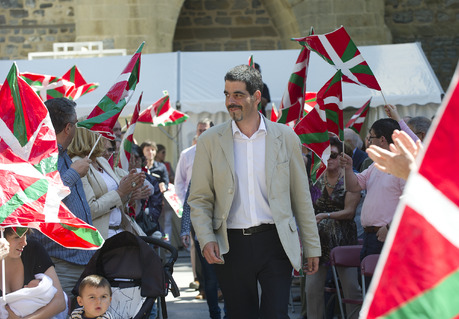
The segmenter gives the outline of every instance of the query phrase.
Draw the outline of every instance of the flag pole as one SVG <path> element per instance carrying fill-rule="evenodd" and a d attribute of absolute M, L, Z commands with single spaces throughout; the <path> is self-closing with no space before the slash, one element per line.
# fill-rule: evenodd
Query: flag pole
<path fill-rule="evenodd" d="M 5 303 L 6 301 L 6 290 L 5 273 L 5 258 L 2 258 L 2 262 L 1 260 L 2 266 L 2 298 Z M 1 235 L 0 236 L 1 239 L 4 239 L 4 228 L 2 227 L 1 226 L 0 231 Z"/>
<path fill-rule="evenodd" d="M 386 105 L 388 104 L 382 91 L 382 89 L 380 92 L 383 98 L 385 106 Z"/>
<path fill-rule="evenodd" d="M 102 136 L 100 133 L 96 142 L 91 150 L 91 151 L 88 156 L 88 158 L 90 158 L 95 148 L 99 141 Z"/>

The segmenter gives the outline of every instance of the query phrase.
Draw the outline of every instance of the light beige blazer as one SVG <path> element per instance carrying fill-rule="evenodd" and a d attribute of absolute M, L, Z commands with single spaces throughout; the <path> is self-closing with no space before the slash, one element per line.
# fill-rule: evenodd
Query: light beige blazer
<path fill-rule="evenodd" d="M 284 249 L 293 267 L 298 270 L 302 267 L 301 256 L 300 237 L 305 257 L 316 257 L 321 255 L 321 250 L 316 221 L 309 191 L 308 180 L 303 159 L 301 153 L 301 148 L 299 139 L 292 129 L 286 125 L 274 123 L 262 117 L 265 122 L 267 131 L 265 161 L 268 202 L 272 213 L 278 234 Z M 196 154 L 193 167 L 190 194 L 188 200 L 191 210 L 191 220 L 202 248 L 209 242 L 216 241 L 223 256 L 230 248 L 228 243 L 226 222 L 234 196 L 235 186 L 233 140 L 231 120 L 212 128 L 203 133 L 198 140 Z M 299 229 L 299 235 L 297 229 L 297 224 Z"/>
<path fill-rule="evenodd" d="M 80 180 L 82 180 L 84 191 L 90 208 L 93 224 L 105 240 L 108 236 L 109 220 L 111 210 L 117 207 L 121 209 L 122 215 L 121 228 L 134 233 L 129 217 L 125 212 L 128 197 L 122 199 L 115 190 L 109 192 L 106 183 L 95 168 L 91 164 L 88 173 Z M 97 157 L 96 160 L 99 165 L 119 184 L 121 178 L 128 174 L 125 170 L 117 169 L 113 170 L 107 160 L 102 157 Z M 71 159 L 73 162 L 81 158 L 79 157 L 75 157 Z"/>

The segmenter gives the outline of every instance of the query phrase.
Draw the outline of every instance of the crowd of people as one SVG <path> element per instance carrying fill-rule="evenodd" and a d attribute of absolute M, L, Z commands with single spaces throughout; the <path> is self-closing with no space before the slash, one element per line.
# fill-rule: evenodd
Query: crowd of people
<path fill-rule="evenodd" d="M 380 253 L 405 184 L 430 124 L 430 120 L 423 117 L 401 118 L 394 105 L 385 106 L 388 117 L 372 123 L 364 144 L 359 135 L 346 129 L 344 143 L 334 136 L 330 137 L 330 156 L 325 173 L 313 184 L 308 176 L 310 157 L 292 129 L 285 125 L 269 121 L 259 110 L 259 104 L 266 105 L 270 95 L 263 94 L 265 85 L 259 71 L 246 65 L 233 67 L 225 76 L 225 103 L 231 119 L 216 126 L 208 119 L 199 120 L 193 145 L 182 151 L 175 172 L 170 163 L 165 161 L 166 150 L 164 146 L 148 140 L 132 147 L 129 169 L 124 170 L 114 165 L 122 136 L 121 126 L 117 123 L 113 130 L 118 138 L 113 142 L 103 138 L 99 141 L 96 133 L 78 126 L 74 102 L 63 97 L 45 101 L 54 127 L 59 151 L 58 168 L 64 185 L 70 188 L 70 194 L 63 201 L 74 215 L 97 229 L 105 240 L 125 230 L 136 235 L 151 235 L 157 230 L 170 234 L 171 218 L 163 207 L 163 194 L 173 181 L 178 196 L 184 204 L 180 237 L 184 247 L 191 248 L 194 282 L 201 298 L 207 300 L 210 318 L 288 318 L 288 308 L 293 269 L 307 273 L 302 280 L 302 315 L 306 318 L 323 318 L 325 314 L 324 288 L 330 264 L 330 251 L 336 246 L 355 245 L 362 239 L 361 259 L 368 255 Z M 71 293 L 94 252 L 63 248 L 40 233 L 6 228 L 5 239 L 0 241 L 0 256 L 5 262 L 7 296 L 24 294 L 41 301 L 26 313 L 18 313 L 26 308 L 14 304 L 13 299 L 0 307 L 0 318 L 107 318 L 113 318 L 108 311 L 111 298 L 110 282 L 99 276 L 89 276 L 79 283 L 79 293 L 75 299 Z M 361 291 L 356 270 L 338 269 L 345 298 L 360 298 Z M 347 312 L 357 314 L 356 305 L 349 305 Z M 223 312 L 218 303 L 222 293 L 224 301 Z M 165 219 L 160 227 L 161 213 Z"/>

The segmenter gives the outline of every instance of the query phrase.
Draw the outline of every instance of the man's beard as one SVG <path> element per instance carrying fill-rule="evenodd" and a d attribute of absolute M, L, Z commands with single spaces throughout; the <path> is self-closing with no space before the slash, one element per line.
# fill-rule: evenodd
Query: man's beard
<path fill-rule="evenodd" d="M 231 118 L 236 122 L 238 122 L 242 120 L 243 119 L 242 110 L 242 107 L 238 105 L 232 104 L 233 105 L 229 105 L 227 108 L 230 114 Z M 233 111 L 229 111 L 230 108 L 237 108 L 242 111 L 239 115 L 235 114 L 237 113 Z"/>

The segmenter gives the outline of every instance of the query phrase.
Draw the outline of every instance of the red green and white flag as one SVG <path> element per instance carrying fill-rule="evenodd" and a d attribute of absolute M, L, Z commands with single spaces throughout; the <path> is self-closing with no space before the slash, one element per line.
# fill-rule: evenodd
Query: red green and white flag
<path fill-rule="evenodd" d="M 134 92 L 140 76 L 141 52 L 145 43 L 144 41 L 136 51 L 123 71 L 116 81 L 116 82 L 89 115 L 87 119 L 77 123 L 78 127 L 82 127 L 99 133 L 103 136 L 111 140 L 115 140 L 115 136 L 113 133 L 113 128 L 120 114 L 127 103 L 128 103 Z"/>
<path fill-rule="evenodd" d="M 25 72 L 20 74 L 20 75 L 33 89 L 40 97 L 44 101 L 49 99 L 58 98 L 62 97 L 69 98 L 75 87 L 74 83 L 59 77 L 48 75 L 37 74 L 28 72 Z"/>
<path fill-rule="evenodd" d="M 340 28 L 332 32 L 322 35 L 313 35 L 297 40 L 304 42 L 307 47 L 312 51 L 316 52 L 320 56 L 327 62 L 342 72 L 345 81 L 349 81 L 373 89 L 381 91 L 380 87 L 377 80 L 366 61 L 344 28 L 345 27 L 340 27 Z"/>
<path fill-rule="evenodd" d="M 305 103 L 303 113 L 303 117 L 307 115 L 312 109 L 316 107 L 317 103 L 317 92 L 306 92 L 305 95 Z"/>
<path fill-rule="evenodd" d="M 362 127 L 369 109 L 371 101 L 371 98 L 354 114 L 346 125 L 346 128 L 350 128 L 358 134 L 360 133 Z"/>
<path fill-rule="evenodd" d="M 270 120 L 273 122 L 277 122 L 278 117 L 279 113 L 273 102 L 272 105 Z"/>
<path fill-rule="evenodd" d="M 146 109 L 141 112 L 137 121 L 143 123 L 151 124 L 155 127 L 162 126 L 167 126 L 176 125 L 181 123 L 187 120 L 189 116 L 172 108 L 170 104 L 169 96 L 167 91 L 163 91 L 164 96 L 157 101 Z"/>
<path fill-rule="evenodd" d="M 303 107 L 304 109 L 305 94 L 306 80 L 310 54 L 310 50 L 304 47 L 302 47 L 289 80 L 286 90 L 284 92 L 279 109 L 279 116 L 277 122 L 285 124 L 295 121 L 302 117 Z"/>
<path fill-rule="evenodd" d="M 417 161 L 419 168 L 411 173 L 393 221 L 361 313 L 361 318 L 389 318 L 393 319 L 410 318 L 459 318 L 459 235 L 458 231 L 459 219 L 459 173 L 454 164 L 459 160 L 459 135 L 455 134 L 459 112 L 459 67 L 458 67 L 445 97 L 425 140 L 425 150 L 418 155 Z"/>
<path fill-rule="evenodd" d="M 321 110 L 317 106 L 309 110 L 308 114 L 300 120 L 294 129 L 295 133 L 299 136 L 301 143 L 313 152 L 311 170 L 311 177 L 313 184 L 318 180 L 325 170 L 327 165 L 330 154 L 330 149 L 329 136 L 327 127 L 325 111 Z"/>
<path fill-rule="evenodd" d="M 129 171 L 129 164 L 131 157 L 132 146 L 134 143 L 133 136 L 137 121 L 139 116 L 140 111 L 143 92 L 142 92 L 136 105 L 129 125 L 126 132 L 123 137 L 120 147 L 120 161 L 119 163 L 122 169 Z"/>
<path fill-rule="evenodd" d="M 43 102 L 34 91 L 19 75 L 16 64 L 13 64 L 5 82 L 0 91 L 0 177 L 0 227 L 21 227 L 34 228 L 66 248 L 95 249 L 101 247 L 104 241 L 96 228 L 75 217 L 61 201 L 66 196 L 70 193 L 69 189 L 63 184 L 57 169 L 58 151 L 55 132 L 47 110 Z"/>
<path fill-rule="evenodd" d="M 248 60 L 248 65 L 253 68 L 255 68 L 254 59 L 253 60 L 253 55 L 251 55 Z"/>
<path fill-rule="evenodd" d="M 317 102 L 320 109 L 326 112 L 327 126 L 328 132 L 335 134 L 342 142 L 344 139 L 344 133 L 343 131 L 344 127 L 342 98 L 342 94 L 341 77 L 342 75 L 339 69 L 332 78 L 321 88 L 317 94 Z"/>
<path fill-rule="evenodd" d="M 61 78 L 75 84 L 74 85 L 74 89 L 68 97 L 69 99 L 76 100 L 80 97 L 86 94 L 95 90 L 99 85 L 98 83 L 87 83 L 85 79 L 84 79 L 76 65 L 75 65 L 65 73 Z"/>

